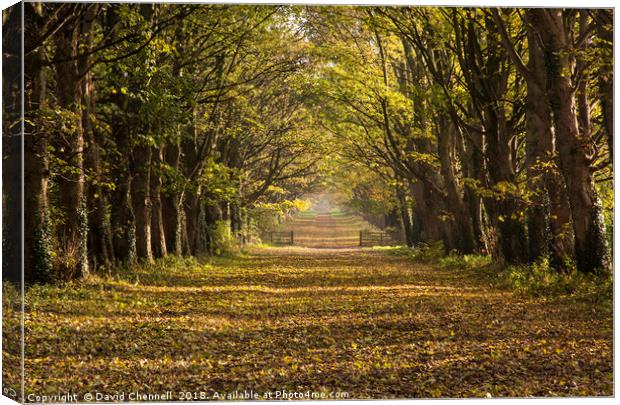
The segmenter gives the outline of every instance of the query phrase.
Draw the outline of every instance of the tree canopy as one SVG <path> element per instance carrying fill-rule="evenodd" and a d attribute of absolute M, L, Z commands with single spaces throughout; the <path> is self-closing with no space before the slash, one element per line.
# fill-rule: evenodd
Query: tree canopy
<path fill-rule="evenodd" d="M 24 3 L 24 124 L 25 200 L 22 208 L 18 180 L 11 177 L 20 172 L 20 51 L 12 40 L 20 33 L 21 4 L 3 13 L 3 143 L 5 236 L 21 231 L 16 218 L 25 210 L 25 279 L 29 282 L 74 279 L 93 271 L 166 256 L 215 254 L 223 239 L 232 238 L 237 243 L 253 243 L 273 220 L 304 208 L 311 197 L 326 192 L 341 205 L 384 227 L 393 226 L 408 246 L 441 240 L 446 252 L 491 254 L 498 261 L 522 265 L 547 259 L 558 272 L 574 267 L 585 273 L 608 272 L 612 229 L 613 83 L 612 10 L 415 7 L 348 7 L 166 4 Z M 19 245 L 4 236 L 5 276 L 18 281 Z"/>

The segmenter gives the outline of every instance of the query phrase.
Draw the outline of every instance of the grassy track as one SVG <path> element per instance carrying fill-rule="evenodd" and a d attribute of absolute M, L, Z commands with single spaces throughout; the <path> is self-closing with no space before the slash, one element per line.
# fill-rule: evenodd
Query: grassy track
<path fill-rule="evenodd" d="M 358 216 L 342 212 L 331 212 L 319 213 L 312 211 L 307 211 L 299 213 L 282 224 L 279 228 L 279 230 L 294 232 L 295 245 L 313 248 L 350 248 L 359 246 L 359 232 L 362 230 L 371 230 L 378 231 L 379 229 L 365 221 L 365 220 Z"/>
<path fill-rule="evenodd" d="M 511 293 L 491 289 L 464 272 L 416 264 L 378 250 L 338 250 L 295 248 L 260 249 L 241 259 L 222 259 L 211 265 L 173 263 L 139 273 L 137 282 L 92 280 L 76 287 L 36 287 L 27 293 L 26 340 L 26 392 L 55 394 L 62 390 L 80 393 L 97 391 L 107 393 L 124 392 L 201 391 L 212 397 L 214 391 L 253 390 L 257 392 L 284 390 L 324 392 L 343 391 L 353 398 L 484 396 L 612 395 L 612 315 L 565 303 L 515 298 Z"/>

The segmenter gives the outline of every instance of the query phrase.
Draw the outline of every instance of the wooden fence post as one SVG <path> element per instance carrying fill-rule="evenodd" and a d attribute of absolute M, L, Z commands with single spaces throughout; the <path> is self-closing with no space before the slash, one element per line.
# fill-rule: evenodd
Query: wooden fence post
<path fill-rule="evenodd" d="M 293 245 L 294 245 L 294 231 L 291 230 L 290 233 L 290 242 L 291 240 L 290 244 Z"/>
<path fill-rule="evenodd" d="M 359 246 L 362 247 L 363 245 L 363 231 L 360 231 L 359 234 Z"/>

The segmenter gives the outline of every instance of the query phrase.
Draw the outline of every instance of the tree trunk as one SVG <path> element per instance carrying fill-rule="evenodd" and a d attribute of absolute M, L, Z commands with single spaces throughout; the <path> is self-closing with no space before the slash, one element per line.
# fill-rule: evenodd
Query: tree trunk
<path fill-rule="evenodd" d="M 561 270 L 567 270 L 567 265 L 574 256 L 574 234 L 571 219 L 571 209 L 569 200 L 567 194 L 565 182 L 560 173 L 555 171 L 545 174 L 545 186 L 548 194 L 549 202 L 549 230 L 551 235 L 549 244 L 550 258 L 550 262 L 553 268 Z"/>
<path fill-rule="evenodd" d="M 80 34 L 79 24 L 71 23 L 62 27 L 55 36 L 56 44 L 56 51 L 55 58 L 63 61 L 56 64 L 57 101 L 60 106 L 72 115 L 69 132 L 59 132 L 55 138 L 56 144 L 57 157 L 66 162 L 62 172 L 56 179 L 59 192 L 59 205 L 64 221 L 59 227 L 58 235 L 60 245 L 59 260 L 59 267 L 60 276 L 65 279 L 82 278 L 88 271 L 87 248 L 87 235 L 88 229 L 86 200 L 85 202 L 83 160 L 84 142 L 82 120 L 82 80 L 78 67 L 77 57 Z"/>
<path fill-rule="evenodd" d="M 499 200 L 487 199 L 487 211 L 492 217 L 492 222 L 497 228 L 499 232 L 499 240 L 502 257 L 507 263 L 516 264 L 525 263 L 528 259 L 525 229 L 519 214 L 519 203 L 513 193 L 509 191 L 500 196 Z M 510 147 L 507 141 L 510 137 L 507 126 L 502 125 L 498 106 L 485 108 L 485 128 L 487 132 L 487 141 L 489 160 L 489 175 L 491 187 L 507 184 L 514 184 L 515 176 L 512 164 Z"/>
<path fill-rule="evenodd" d="M 185 212 L 188 248 L 191 255 L 195 255 L 204 251 L 202 233 L 203 227 L 200 220 L 205 217 L 202 213 L 202 208 L 200 203 L 200 199 L 198 195 L 191 194 L 187 196 L 185 203 Z M 200 189 L 196 192 L 200 193 Z"/>
<path fill-rule="evenodd" d="M 600 46 L 602 50 L 603 60 L 599 61 L 598 82 L 599 91 L 601 102 L 601 110 L 603 118 L 603 125 L 607 138 L 610 158 L 613 163 L 613 139 L 614 135 L 613 128 L 614 109 L 613 94 L 614 80 L 613 67 L 613 11 L 608 9 L 599 9 L 591 12 L 596 14 L 596 23 L 597 33 L 602 42 Z"/>
<path fill-rule="evenodd" d="M 211 205 L 207 204 L 205 208 L 205 214 L 204 218 L 205 222 L 205 242 L 207 251 L 210 255 L 214 253 L 215 249 L 213 234 L 216 228 L 219 221 L 222 221 L 222 212 L 221 207 L 216 204 Z"/>
<path fill-rule="evenodd" d="M 413 208 L 415 214 L 414 229 L 418 226 L 420 231 L 418 240 L 422 242 L 432 242 L 444 240 L 445 234 L 444 229 L 445 225 L 440 218 L 440 203 L 433 197 L 432 192 L 418 181 L 411 184 L 411 190 L 414 201 Z M 445 249 L 452 249 L 448 242 Z"/>
<path fill-rule="evenodd" d="M 183 254 L 182 246 L 181 217 L 181 206 L 182 204 L 180 196 L 176 195 L 173 193 L 165 192 L 162 196 L 162 214 L 164 227 L 164 231 L 167 253 L 174 254 L 179 256 Z"/>
<path fill-rule="evenodd" d="M 24 138 L 24 271 L 25 282 L 42 282 L 49 281 L 52 276 L 51 253 L 51 231 L 49 222 L 48 185 L 49 168 L 48 161 L 48 138 L 41 127 L 37 112 L 45 104 L 46 82 L 45 70 L 41 69 L 44 49 L 40 49 L 27 59 L 27 63 L 24 67 L 26 90 L 24 94 L 25 109 Z"/>
<path fill-rule="evenodd" d="M 95 130 L 93 119 L 95 112 L 95 85 L 90 68 L 91 61 L 89 55 L 85 55 L 78 60 L 80 72 L 85 72 L 83 82 L 83 98 L 82 102 L 83 108 L 82 121 L 86 150 L 84 160 L 85 170 L 89 177 L 87 185 L 88 221 L 89 225 L 88 248 L 94 271 L 100 266 L 109 267 L 113 257 L 110 226 L 106 213 L 107 198 L 102 186 L 103 174 L 101 159 L 101 151 L 104 141 L 102 134 Z M 82 23 L 82 32 L 85 33 L 82 37 L 84 49 L 90 50 L 92 46 L 92 34 L 91 29 L 96 5 L 90 5 Z"/>
<path fill-rule="evenodd" d="M 166 249 L 169 254 L 182 255 L 181 224 L 181 213 L 182 195 L 177 191 L 178 185 L 172 180 L 165 186 L 166 190 L 162 194 L 161 200 L 162 202 L 162 211 Z M 167 146 L 165 150 L 165 159 L 168 166 L 175 171 L 179 171 L 180 157 L 180 149 L 178 145 L 171 144 Z"/>
<path fill-rule="evenodd" d="M 549 203 L 544 186 L 544 173 L 547 169 L 545 165 L 553 155 L 546 140 L 552 140 L 551 125 L 551 116 L 543 89 L 538 86 L 544 83 L 544 79 L 535 83 L 528 80 L 526 102 L 526 153 L 525 164 L 527 168 L 528 180 L 528 188 L 531 194 L 530 205 L 528 209 L 527 223 L 528 227 L 529 259 L 530 263 L 536 262 L 548 254 L 547 233 L 547 226 L 549 218 Z M 529 65 L 533 67 L 535 45 L 530 43 Z M 529 70 L 534 75 L 540 76 L 542 72 L 534 70 Z"/>
<path fill-rule="evenodd" d="M 525 228 L 520 214 L 521 208 L 518 198 L 511 189 L 516 179 L 513 149 L 515 121 L 508 114 L 509 110 L 503 97 L 508 91 L 507 87 L 509 72 L 505 67 L 509 57 L 501 45 L 496 25 L 490 17 L 485 17 L 485 29 L 486 49 L 483 54 L 480 49 L 479 36 L 472 20 L 467 22 L 467 53 L 465 57 L 469 64 L 464 67 L 469 70 L 471 85 L 480 88 L 474 89 L 477 94 L 475 101 L 480 112 L 479 117 L 485 131 L 486 154 L 488 162 L 487 169 L 490 188 L 498 194 L 498 199 L 485 199 L 486 210 L 492 224 L 497 227 L 501 256 L 507 262 L 513 264 L 526 263 L 528 258 Z"/>
<path fill-rule="evenodd" d="M 396 191 L 398 202 L 398 206 L 400 213 L 404 236 L 405 236 L 405 242 L 408 247 L 413 247 L 417 241 L 415 237 L 414 231 L 409 208 L 406 198 L 405 194 L 398 185 Z"/>
<path fill-rule="evenodd" d="M 528 211 L 528 231 L 530 263 L 549 253 L 551 264 L 561 270 L 572 256 L 572 232 L 570 228 L 570 209 L 563 182 L 554 168 L 555 164 L 555 149 L 552 129 L 553 125 L 551 111 L 545 88 L 546 78 L 544 53 L 540 46 L 537 34 L 530 24 L 527 24 L 527 32 L 529 55 L 526 76 L 527 86 L 526 109 L 526 165 L 528 172 L 528 187 L 533 194 L 532 205 Z M 525 15 L 527 19 L 532 10 L 528 10 Z"/>
<path fill-rule="evenodd" d="M 130 149 L 129 143 L 130 139 L 129 125 L 125 115 L 120 115 L 115 117 L 112 128 L 112 134 L 115 140 L 117 153 L 112 165 L 112 177 L 115 187 L 111 194 L 111 210 L 110 214 L 112 229 L 112 242 L 115 261 L 122 263 L 134 263 L 137 257 L 136 250 L 136 239 L 135 218 L 133 210 L 131 194 L 132 180 L 128 156 L 122 152 Z M 117 103 L 122 112 L 125 108 L 122 97 L 118 96 Z"/>
<path fill-rule="evenodd" d="M 593 183 L 590 160 L 584 145 L 587 134 L 583 134 L 579 131 L 575 91 L 570 73 L 573 65 L 570 55 L 564 51 L 570 47 L 568 38 L 570 27 L 565 27 L 562 10 L 536 9 L 532 21 L 543 41 L 546 54 L 549 98 L 552 111 L 560 160 L 560 167 L 566 183 L 571 210 L 575 241 L 575 255 L 578 269 L 583 272 L 590 273 L 600 270 L 608 270 L 609 266 L 608 250 L 598 197 Z"/>
<path fill-rule="evenodd" d="M 133 208 L 135 217 L 136 241 L 136 252 L 138 257 L 144 259 L 148 262 L 152 262 L 153 258 L 151 247 L 151 212 L 150 189 L 150 175 L 151 157 L 152 149 L 148 146 L 139 145 L 134 147 L 132 155 L 133 177 L 131 191 Z"/>
<path fill-rule="evenodd" d="M 89 84 L 86 89 L 84 104 L 86 108 L 84 113 L 83 122 L 86 143 L 88 147 L 85 157 L 85 166 L 91 177 L 87 190 L 89 232 L 88 245 L 94 264 L 95 271 L 99 265 L 109 267 L 113 258 L 111 230 L 107 215 L 107 191 L 100 185 L 104 178 L 101 160 L 101 144 L 103 140 L 101 136 L 96 134 L 90 117 L 93 112 L 94 104 L 92 100 L 94 89 L 90 75 L 86 75 L 85 79 Z"/>
<path fill-rule="evenodd" d="M 455 243 L 455 247 L 461 254 L 472 254 L 475 248 L 474 236 L 472 224 L 462 197 L 462 192 L 458 188 L 454 171 L 454 164 L 455 160 L 452 154 L 454 147 L 454 139 L 456 128 L 452 125 L 446 117 L 438 117 L 438 151 L 441 165 L 440 170 L 444 181 L 444 185 L 446 192 L 446 204 L 451 214 L 455 232 L 454 237 Z"/>
<path fill-rule="evenodd" d="M 241 215 L 240 208 L 235 202 L 230 205 L 230 214 L 231 232 L 239 242 L 242 242 L 242 219 Z"/>
<path fill-rule="evenodd" d="M 466 140 L 463 132 L 460 132 L 460 136 L 458 144 L 458 149 L 462 166 L 462 172 L 464 177 L 470 180 L 476 180 L 484 185 L 484 160 L 481 151 L 483 140 L 482 134 L 477 132 L 470 135 L 469 144 L 466 144 Z M 474 186 L 465 185 L 463 190 L 464 196 L 464 202 L 470 219 L 472 224 L 472 231 L 474 236 L 475 248 L 483 253 L 488 251 L 487 241 L 484 231 L 482 219 L 482 201 Z"/>
<path fill-rule="evenodd" d="M 116 189 L 112 195 L 111 214 L 113 233 L 113 247 L 116 260 L 121 263 L 134 263 L 136 258 L 135 219 L 131 202 L 130 192 L 131 184 L 131 179 L 128 175 L 126 178 L 117 183 Z"/>
<path fill-rule="evenodd" d="M 167 255 L 167 250 L 162 209 L 161 193 L 162 193 L 161 167 L 162 161 L 162 148 L 155 147 L 152 151 L 152 166 L 150 180 L 151 217 L 151 230 L 152 252 L 154 257 L 159 258 Z"/>
<path fill-rule="evenodd" d="M 3 147 L 2 151 L 3 209 L 2 223 L 3 227 L 2 246 L 3 278 L 20 285 L 22 278 L 22 230 L 22 197 L 22 153 L 21 149 L 22 139 L 21 115 L 23 107 L 21 96 L 22 70 L 22 44 L 21 40 L 22 34 L 22 2 L 3 11 L 2 74 L 3 84 L 2 95 L 3 99 L 2 108 L 2 137 Z M 39 201 L 31 201 L 35 215 L 39 211 Z M 36 228 L 25 232 L 34 234 Z M 30 194 L 37 190 L 29 190 Z M 32 276 L 32 272 L 27 275 Z"/>

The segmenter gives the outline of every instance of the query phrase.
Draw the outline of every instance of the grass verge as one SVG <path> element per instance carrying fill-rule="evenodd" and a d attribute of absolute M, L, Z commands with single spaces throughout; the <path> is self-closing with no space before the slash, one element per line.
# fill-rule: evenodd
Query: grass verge
<path fill-rule="evenodd" d="M 611 309 L 613 304 L 613 279 L 612 274 L 595 275 L 581 273 L 574 268 L 567 272 L 559 272 L 549 265 L 549 261 L 545 258 L 531 265 L 504 265 L 493 261 L 490 255 L 461 255 L 454 252 L 446 256 L 441 242 L 427 244 L 422 244 L 414 248 L 409 248 L 403 246 L 374 248 L 382 250 L 391 255 L 405 256 L 416 262 L 434 264 L 440 267 L 469 272 L 473 273 L 495 287 L 512 290 L 517 295 L 548 298 L 561 297 L 573 299 Z"/>

